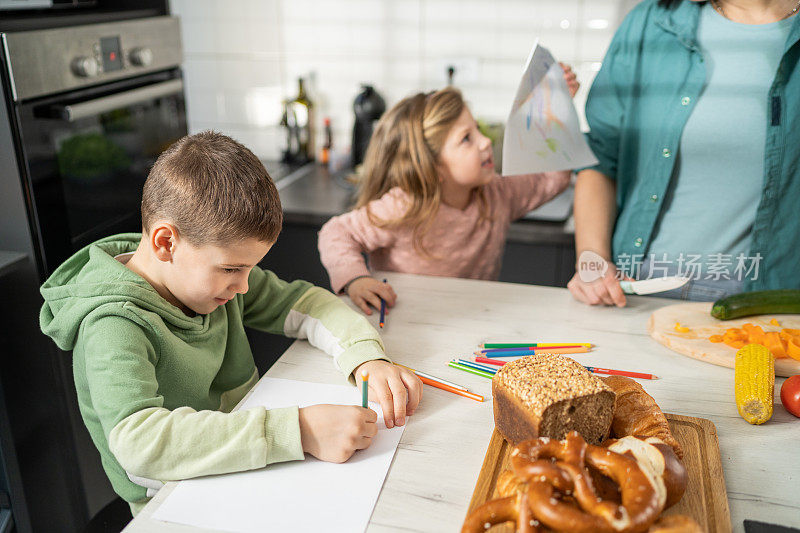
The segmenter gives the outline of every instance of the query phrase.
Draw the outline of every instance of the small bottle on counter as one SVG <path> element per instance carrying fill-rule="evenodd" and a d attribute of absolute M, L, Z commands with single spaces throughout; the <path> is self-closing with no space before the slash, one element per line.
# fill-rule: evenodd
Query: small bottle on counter
<path fill-rule="evenodd" d="M 295 99 L 284 101 L 284 110 L 281 125 L 286 128 L 287 140 L 287 145 L 283 155 L 284 161 L 292 163 L 302 163 L 314 160 L 314 106 L 305 91 L 304 78 L 298 78 L 298 93 Z"/>
<path fill-rule="evenodd" d="M 324 130 L 325 140 L 323 145 L 321 149 L 320 159 L 321 165 L 328 166 L 330 162 L 331 151 L 333 146 L 332 137 L 331 122 L 329 117 L 325 117 L 324 122 Z"/>

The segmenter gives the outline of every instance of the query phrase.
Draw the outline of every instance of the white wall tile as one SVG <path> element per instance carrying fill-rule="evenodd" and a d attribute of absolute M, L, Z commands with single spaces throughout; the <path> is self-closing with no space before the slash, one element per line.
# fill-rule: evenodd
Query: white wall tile
<path fill-rule="evenodd" d="M 527 56 L 537 36 L 560 60 L 571 63 L 583 85 L 575 100 L 582 121 L 586 93 L 618 23 L 637 0 L 169 0 L 172 12 L 181 17 L 185 55 L 184 69 L 190 127 L 194 132 L 207 127 L 226 128 L 262 157 L 279 155 L 281 131 L 278 125 L 283 100 L 297 94 L 297 76 L 303 76 L 316 107 L 319 140 L 322 136 L 322 119 L 331 117 L 335 146 L 341 150 L 349 147 L 353 118 L 352 103 L 362 83 L 371 83 L 390 106 L 413 93 L 441 88 L 445 82 L 444 64 L 455 61 L 462 66 L 455 78 L 476 117 L 492 121 L 505 120 Z"/>

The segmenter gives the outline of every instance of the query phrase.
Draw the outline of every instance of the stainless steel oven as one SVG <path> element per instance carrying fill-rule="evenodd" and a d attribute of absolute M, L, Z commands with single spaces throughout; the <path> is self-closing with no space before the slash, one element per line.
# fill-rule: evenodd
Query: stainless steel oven
<path fill-rule="evenodd" d="M 173 16 L 151 18 L 53 29 L 5 33 L 0 36 L 14 142 L 40 276 L 44 278 L 75 250 L 99 238 L 118 232 L 139 230 L 141 189 L 150 168 L 161 151 L 187 133 L 185 105 L 181 69 L 182 54 L 178 21 Z"/>

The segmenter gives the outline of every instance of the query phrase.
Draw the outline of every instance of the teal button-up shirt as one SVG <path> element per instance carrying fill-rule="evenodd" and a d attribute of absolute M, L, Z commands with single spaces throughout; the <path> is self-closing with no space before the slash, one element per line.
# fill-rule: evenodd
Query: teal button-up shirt
<path fill-rule="evenodd" d="M 594 169 L 616 180 L 618 213 L 612 241 L 615 262 L 624 263 L 647 253 L 671 178 L 684 126 L 705 85 L 706 71 L 696 37 L 700 4 L 684 0 L 671 10 L 660 7 L 655 0 L 645 0 L 634 8 L 617 31 L 590 91 L 586 106 L 586 116 L 591 130 L 586 139 L 600 162 Z M 753 227 L 750 257 L 759 257 L 755 279 L 750 276 L 745 283 L 746 290 L 800 288 L 800 64 L 800 16 L 796 16 L 779 67 L 769 90 L 763 188 Z M 725 190 L 720 190 L 718 196 L 708 199 L 708 209 L 713 209 L 725 220 L 738 215 L 725 209 Z"/>

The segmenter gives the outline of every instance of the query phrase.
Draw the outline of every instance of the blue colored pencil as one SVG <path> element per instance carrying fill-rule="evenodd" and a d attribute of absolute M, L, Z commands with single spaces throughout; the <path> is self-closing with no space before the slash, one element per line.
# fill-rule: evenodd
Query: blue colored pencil
<path fill-rule="evenodd" d="M 460 359 L 453 360 L 460 364 L 479 370 L 485 371 L 493 374 L 497 372 L 497 368 L 467 360 Z"/>
<path fill-rule="evenodd" d="M 527 351 L 505 351 L 501 352 L 475 352 L 474 355 L 487 357 L 488 358 L 513 357 L 526 356 L 535 355 L 535 352 Z"/>
<path fill-rule="evenodd" d="M 383 328 L 385 324 L 385 317 L 386 303 L 384 299 L 380 298 L 381 303 L 379 324 L 380 328 Z M 383 283 L 387 283 L 387 279 L 383 278 Z"/>
<path fill-rule="evenodd" d="M 584 346 L 577 346 L 555 347 L 513 348 L 505 348 L 481 349 L 474 353 L 487 354 L 517 353 L 521 352 L 527 355 L 533 355 L 537 353 L 560 353 L 564 354 L 573 353 L 586 353 L 590 351 L 590 349 Z"/>
<path fill-rule="evenodd" d="M 536 355 L 537 352 L 534 352 L 526 350 L 521 350 L 517 351 L 502 351 L 498 352 L 492 351 L 478 351 L 474 352 L 474 355 L 491 358 L 506 357 L 512 357 Z M 572 352 L 559 351 L 553 350 L 552 352 L 548 351 L 542 352 L 540 353 L 556 353 L 560 354 L 579 353 L 585 353 L 589 351 L 587 350 Z"/>

